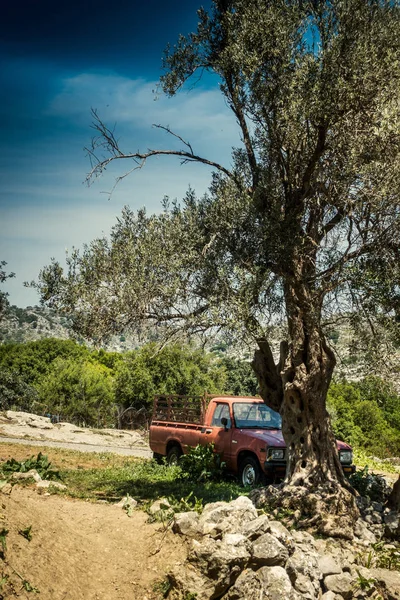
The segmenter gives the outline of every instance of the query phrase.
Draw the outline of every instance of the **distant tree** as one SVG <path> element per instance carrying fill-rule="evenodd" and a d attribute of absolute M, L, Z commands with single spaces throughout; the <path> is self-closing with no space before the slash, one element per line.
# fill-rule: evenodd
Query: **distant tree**
<path fill-rule="evenodd" d="M 5 369 L 0 366 L 0 410 L 18 410 L 30 412 L 35 412 L 39 407 L 39 397 L 36 389 L 32 386 L 27 384 L 21 375 L 14 371 Z"/>
<path fill-rule="evenodd" d="M 0 322 L 3 318 L 9 303 L 8 298 L 9 294 L 6 292 L 0 291 Z M 7 274 L 4 269 L 8 263 L 4 261 L 0 261 L 0 284 L 4 283 L 7 279 L 15 277 L 14 273 Z"/>
<path fill-rule="evenodd" d="M 43 376 L 47 374 L 53 362 L 56 358 L 72 358 L 85 357 L 89 360 L 90 352 L 85 346 L 81 346 L 71 340 L 61 340 L 54 338 L 40 340 L 24 343 L 11 342 L 0 345 L 0 367 L 15 372 L 29 385 L 35 385 L 39 383 Z"/>
<path fill-rule="evenodd" d="M 115 370 L 115 397 L 118 405 L 125 408 L 132 406 L 136 409 L 144 407 L 150 412 L 155 394 L 202 395 L 206 392 L 211 393 L 221 393 L 226 387 L 226 371 L 220 367 L 220 362 L 211 355 L 204 352 L 202 350 L 176 344 L 166 347 L 159 352 L 156 343 L 150 343 L 137 350 L 126 353 L 118 363 Z"/>
<path fill-rule="evenodd" d="M 385 458 L 398 455 L 400 451 L 400 398 L 391 385 L 376 377 L 368 377 L 358 382 L 336 381 L 331 384 L 328 394 L 328 407 L 332 420 L 335 433 L 339 438 L 343 439 L 360 448 L 364 449 L 371 454 Z"/>
<path fill-rule="evenodd" d="M 246 361 L 230 357 L 225 357 L 221 359 L 221 364 L 225 369 L 227 374 L 227 378 L 225 386 L 225 390 L 227 393 L 239 396 L 256 396 L 258 393 L 258 382 L 250 363 Z"/>
<path fill-rule="evenodd" d="M 46 412 L 60 415 L 64 419 L 82 425 L 95 427 L 102 426 L 113 426 L 115 422 L 115 410 L 113 388 L 113 379 L 110 369 L 102 365 L 74 358 L 57 358 L 53 362 L 48 373 L 40 382 L 38 389 L 42 405 Z"/>
<path fill-rule="evenodd" d="M 237 122 L 243 146 L 234 150 L 230 167 L 198 155 L 191 144 L 165 127 L 179 149 L 125 152 L 111 129 L 94 113 L 97 134 L 90 152 L 94 163 L 88 179 L 100 174 L 113 161 L 128 161 L 132 170 L 142 167 L 149 158 L 166 154 L 178 156 L 184 162 L 200 162 L 216 169 L 208 194 L 199 200 L 190 189 L 182 205 L 165 203 L 162 215 L 134 214 L 126 208 L 108 239 L 99 239 L 69 257 L 67 274 L 56 261 L 41 272 L 39 288 L 45 302 L 75 313 L 75 326 L 85 335 L 99 337 L 147 322 L 163 326 L 168 339 L 177 332 L 192 333 L 223 331 L 256 347 L 253 365 L 266 403 L 281 412 L 288 457 L 286 483 L 297 486 L 299 495 L 323 488 L 335 501 L 319 512 L 323 529 L 324 514 L 333 513 L 342 519 L 338 531 L 358 515 L 355 503 L 344 489 L 348 487 L 338 457 L 326 407 L 327 394 L 336 359 L 324 332 L 324 323 L 331 314 L 367 315 L 371 325 L 383 317 L 393 323 L 394 308 L 384 295 L 378 281 L 389 281 L 398 271 L 400 239 L 400 85 L 400 4 L 397 0 L 214 0 L 210 12 L 200 9 L 197 32 L 181 37 L 166 55 L 162 87 L 172 97 L 192 75 L 210 71 L 219 77 L 220 90 Z M 269 333 L 279 317 L 287 322 L 287 339 L 282 340 L 279 363 L 273 359 Z"/>

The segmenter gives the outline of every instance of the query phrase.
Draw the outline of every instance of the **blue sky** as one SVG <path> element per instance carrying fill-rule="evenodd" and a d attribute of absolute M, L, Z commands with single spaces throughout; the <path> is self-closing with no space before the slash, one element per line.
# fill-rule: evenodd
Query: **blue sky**
<path fill-rule="evenodd" d="M 40 269 L 54 257 L 62 261 L 66 250 L 77 247 L 109 231 L 122 207 L 127 204 L 135 209 L 146 205 L 149 212 L 158 211 L 164 195 L 181 198 L 190 184 L 200 194 L 206 190 L 210 180 L 210 171 L 206 166 L 193 164 L 182 166 L 173 158 L 154 160 L 122 182 L 109 201 L 106 193 L 113 187 L 112 171 L 89 188 L 82 184 L 90 165 L 83 149 L 91 140 L 91 107 L 96 108 L 106 123 L 117 123 L 117 133 L 125 150 L 169 147 L 168 136 L 150 126 L 154 123 L 167 125 L 192 143 L 197 153 L 229 166 L 231 146 L 239 144 L 234 118 L 225 106 L 215 81 L 207 78 L 189 92 L 183 91 L 172 99 L 154 97 L 153 91 L 161 72 L 161 57 L 166 44 L 175 42 L 179 34 L 195 30 L 197 20 L 198 0 L 140 1 L 73 0 L 65 4 L 47 0 L 17 0 L 3 5 L 0 27 L 0 208 L 1 219 L 0 260 L 8 261 L 7 270 L 16 272 L 16 278 L 1 287 L 10 294 L 9 301 L 21 307 L 38 303 L 37 292 L 23 287 L 23 281 L 35 279 Z M 115 174 L 122 172 L 123 164 Z"/>

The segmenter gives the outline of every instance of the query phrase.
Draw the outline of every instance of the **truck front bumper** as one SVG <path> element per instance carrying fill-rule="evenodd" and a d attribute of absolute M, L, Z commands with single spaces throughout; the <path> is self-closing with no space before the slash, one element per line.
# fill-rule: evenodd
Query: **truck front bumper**
<path fill-rule="evenodd" d="M 274 479 L 284 479 L 286 472 L 286 461 L 265 461 L 263 467 L 264 472 L 268 480 L 276 481 Z"/>
<path fill-rule="evenodd" d="M 264 472 L 268 480 L 283 479 L 286 473 L 286 461 L 265 461 L 263 467 Z M 353 464 L 349 465 L 343 465 L 342 463 L 342 468 L 345 475 L 348 476 L 356 472 L 356 465 Z"/>
<path fill-rule="evenodd" d="M 342 468 L 344 473 L 346 476 L 350 476 L 351 474 L 355 473 L 356 469 L 356 465 L 350 464 L 352 465 L 343 465 L 342 463 Z"/>

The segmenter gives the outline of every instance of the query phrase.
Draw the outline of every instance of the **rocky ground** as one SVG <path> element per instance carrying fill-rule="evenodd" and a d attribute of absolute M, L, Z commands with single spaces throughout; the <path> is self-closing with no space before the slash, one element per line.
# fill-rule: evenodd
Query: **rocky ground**
<path fill-rule="evenodd" d="M 0 600 L 13 598 L 30 599 L 39 593 L 42 600 L 160 600 L 168 595 L 169 600 L 344 600 L 370 598 L 377 600 L 400 600 L 400 532 L 399 515 L 385 507 L 384 503 L 359 497 L 357 501 L 362 515 L 349 539 L 313 535 L 308 531 L 291 526 L 291 516 L 267 505 L 274 493 L 273 488 L 252 493 L 251 498 L 241 497 L 229 503 L 221 502 L 207 505 L 201 515 L 195 512 L 172 514 L 166 501 L 156 503 L 151 510 L 159 520 L 149 524 L 147 514 L 126 503 L 87 502 L 57 495 L 57 489 L 48 490 L 50 483 L 33 474 L 28 483 L 25 474 L 14 473 L 12 482 L 0 481 Z M 64 424 L 52 425 L 48 419 L 22 413 L 7 413 L 0 422 L 0 435 L 11 436 L 15 443 L 17 434 L 32 444 L 32 438 L 43 444 L 69 444 L 93 451 L 96 444 L 106 452 L 147 450 L 145 438 L 135 432 L 95 431 Z"/>
<path fill-rule="evenodd" d="M 358 520 L 352 540 L 313 537 L 309 532 L 295 529 L 289 530 L 276 518 L 276 514 L 259 514 L 253 502 L 248 497 L 240 497 L 231 503 L 219 502 L 207 505 L 201 516 L 196 513 L 182 513 L 176 516 L 173 528 L 176 534 L 191 540 L 188 558 L 183 566 L 174 567 L 170 573 L 171 591 L 168 597 L 172 599 L 191 598 L 198 600 L 284 600 L 344 600 L 370 598 L 377 600 L 394 600 L 400 598 L 400 572 L 383 567 L 393 566 L 389 560 L 400 562 L 400 548 L 394 539 L 378 541 L 385 529 L 382 506 L 370 506 L 372 513 L 363 511 L 363 515 L 380 514 L 379 530 L 375 527 L 373 532 L 364 517 Z M 391 537 L 399 540 L 399 519 L 397 514 L 396 527 L 391 528 Z"/>

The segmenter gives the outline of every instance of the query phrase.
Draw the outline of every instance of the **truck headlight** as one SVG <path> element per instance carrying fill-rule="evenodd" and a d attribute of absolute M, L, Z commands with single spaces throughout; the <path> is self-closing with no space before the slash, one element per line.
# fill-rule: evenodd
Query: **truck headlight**
<path fill-rule="evenodd" d="M 284 458 L 285 450 L 281 448 L 269 448 L 268 452 L 268 456 L 269 460 L 283 460 Z"/>
<path fill-rule="evenodd" d="M 340 462 L 344 464 L 351 464 L 353 459 L 351 451 L 341 451 L 339 454 Z"/>

